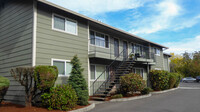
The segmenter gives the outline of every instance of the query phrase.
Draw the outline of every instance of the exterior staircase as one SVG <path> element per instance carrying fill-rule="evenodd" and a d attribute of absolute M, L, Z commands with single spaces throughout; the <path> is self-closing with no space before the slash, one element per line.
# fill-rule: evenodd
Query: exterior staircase
<path fill-rule="evenodd" d="M 98 78 L 94 81 L 91 87 L 93 88 L 93 97 L 92 95 L 91 99 L 96 100 L 106 100 L 110 95 L 111 90 L 112 90 L 115 86 L 117 90 L 119 87 L 120 80 L 120 76 L 124 76 L 122 75 L 130 73 L 133 67 L 135 62 L 134 63 L 134 59 L 129 59 L 128 57 L 130 56 L 127 56 L 124 60 L 120 62 L 121 63 L 116 66 L 118 67 L 115 67 L 114 72 L 110 74 L 107 78 L 99 87 L 95 89 L 95 83 L 98 83 Z M 106 69 L 112 68 L 113 65 L 112 64 Z M 114 63 L 116 60 L 113 62 Z"/>

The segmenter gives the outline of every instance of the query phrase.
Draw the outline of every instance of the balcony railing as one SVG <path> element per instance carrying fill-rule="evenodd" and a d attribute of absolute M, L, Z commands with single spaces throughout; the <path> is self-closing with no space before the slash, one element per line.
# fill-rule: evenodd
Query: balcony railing
<path fill-rule="evenodd" d="M 129 47 L 127 51 L 128 52 L 123 53 L 123 55 L 119 55 L 120 53 L 118 52 L 121 52 L 124 48 L 118 44 L 119 45 L 118 49 L 115 48 L 116 44 L 115 46 L 114 42 L 106 41 L 102 39 L 89 39 L 90 46 L 89 53 L 89 54 L 93 54 L 98 57 L 97 55 L 100 54 L 99 56 L 103 58 L 110 59 L 116 59 L 114 58 L 118 57 L 118 59 L 122 59 L 125 55 L 125 58 L 129 53 L 133 53 L 132 54 L 131 56 L 135 56 L 133 57 L 137 59 L 136 60 L 142 59 L 144 61 L 153 60 L 154 63 L 155 61 L 155 53 L 151 52 L 149 52 L 149 47 L 143 45 L 135 44 L 132 46 L 131 51 Z M 128 46 L 130 46 L 129 44 Z M 103 56 L 105 57 L 102 57 Z"/>

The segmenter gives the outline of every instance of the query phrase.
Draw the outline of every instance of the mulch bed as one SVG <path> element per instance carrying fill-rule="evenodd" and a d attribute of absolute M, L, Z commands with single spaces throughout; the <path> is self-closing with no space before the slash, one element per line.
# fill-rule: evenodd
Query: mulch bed
<path fill-rule="evenodd" d="M 67 111 L 55 110 L 49 111 L 49 110 L 45 108 L 35 107 L 34 106 L 30 107 L 26 107 L 22 105 L 15 104 L 8 102 L 2 102 L 0 105 L 0 112 L 65 112 Z M 74 108 L 77 109 L 78 109 L 86 107 L 90 105 L 84 106 L 80 106 L 78 105 Z"/>

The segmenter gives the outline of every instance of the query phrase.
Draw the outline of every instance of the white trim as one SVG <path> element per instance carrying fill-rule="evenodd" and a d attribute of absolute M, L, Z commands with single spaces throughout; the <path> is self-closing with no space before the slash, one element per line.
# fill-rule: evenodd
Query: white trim
<path fill-rule="evenodd" d="M 71 19 L 57 14 L 53 13 L 52 14 L 52 30 L 53 30 L 65 33 L 78 36 L 78 21 L 76 20 Z M 65 19 L 65 30 L 64 31 L 59 29 L 54 28 L 54 16 L 57 16 Z M 68 20 L 76 23 L 76 34 L 74 34 L 70 32 L 69 32 L 66 30 L 67 26 L 66 22 L 68 21 Z"/>
<path fill-rule="evenodd" d="M 156 70 L 163 70 L 160 68 L 153 68 Z"/>
<path fill-rule="evenodd" d="M 90 74 L 90 61 L 88 56 L 88 88 L 89 92 L 88 90 L 90 96 L 90 84 L 91 86 L 90 81 L 90 77 L 91 79 Z M 90 34 L 89 21 L 87 22 L 88 28 L 88 40 L 90 39 Z M 88 53 L 89 55 L 90 47 L 90 42 L 88 41 Z"/>
<path fill-rule="evenodd" d="M 68 63 L 72 61 L 69 60 L 59 59 L 51 58 L 51 66 L 53 66 L 53 61 L 64 62 L 65 64 L 64 63 L 65 68 L 64 66 L 65 69 L 66 71 L 66 64 L 68 61 Z M 71 75 L 67 75 L 66 72 L 65 70 L 65 73 L 64 75 L 62 74 L 63 75 L 59 74 L 58 73 L 58 77 L 69 77 Z"/>
<path fill-rule="evenodd" d="M 37 1 L 33 1 L 33 32 L 32 37 L 33 35 L 32 42 L 32 66 L 35 66 L 36 64 L 36 34 L 37 20 Z"/>

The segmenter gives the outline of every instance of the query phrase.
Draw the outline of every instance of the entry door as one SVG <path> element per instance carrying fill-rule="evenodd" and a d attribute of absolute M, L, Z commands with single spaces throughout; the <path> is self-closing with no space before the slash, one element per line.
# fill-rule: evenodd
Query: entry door
<path fill-rule="evenodd" d="M 124 58 L 127 58 L 128 54 L 128 46 L 126 41 L 123 41 L 123 50 L 124 50 L 123 54 Z"/>
<path fill-rule="evenodd" d="M 114 53 L 115 57 L 118 57 L 119 55 L 119 40 L 118 39 L 114 39 Z"/>

